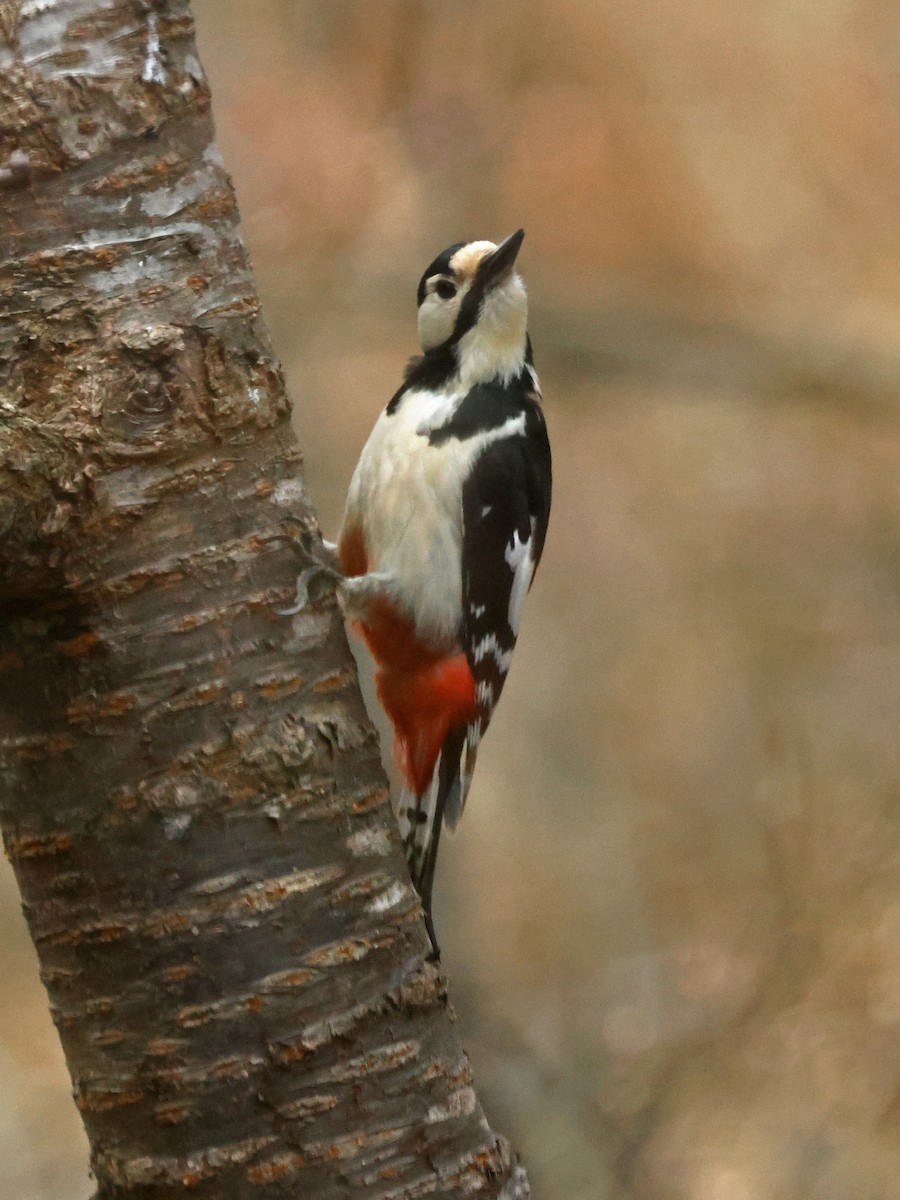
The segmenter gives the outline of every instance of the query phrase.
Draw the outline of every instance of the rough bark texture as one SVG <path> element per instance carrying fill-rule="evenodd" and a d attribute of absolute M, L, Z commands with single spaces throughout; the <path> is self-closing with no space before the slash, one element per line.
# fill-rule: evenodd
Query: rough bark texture
<path fill-rule="evenodd" d="M 528 1196 L 525 1176 L 483 1118 L 453 1026 L 443 979 L 431 963 L 420 907 L 403 866 L 373 733 L 361 703 L 339 613 L 330 596 L 290 620 L 278 615 L 319 537 L 291 437 L 282 379 L 270 349 L 238 231 L 233 193 L 213 140 L 207 87 L 196 56 L 189 9 L 181 0 L 20 0 L 0 4 L 0 205 L 2 293 L 0 427 L 0 817 L 92 1148 L 92 1163 L 101 1197 Z"/>

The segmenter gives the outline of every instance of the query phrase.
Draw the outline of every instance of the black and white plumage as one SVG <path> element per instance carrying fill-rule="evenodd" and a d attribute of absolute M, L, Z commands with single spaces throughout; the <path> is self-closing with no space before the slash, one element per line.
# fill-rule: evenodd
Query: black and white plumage
<path fill-rule="evenodd" d="M 402 385 L 379 418 L 365 446 L 351 482 L 339 544 L 345 606 L 374 654 L 378 694 L 395 729 L 395 752 L 404 784 L 398 815 L 412 878 L 422 898 L 436 951 L 430 908 L 436 854 L 443 819 L 455 826 L 463 810 L 481 740 L 503 687 L 518 634 L 523 603 L 542 553 L 550 510 L 551 457 L 526 327 L 527 297 L 514 263 L 525 233 L 520 230 L 498 246 L 488 242 L 460 243 L 443 252 L 427 268 L 418 288 L 419 332 L 424 355 L 410 362 Z"/>

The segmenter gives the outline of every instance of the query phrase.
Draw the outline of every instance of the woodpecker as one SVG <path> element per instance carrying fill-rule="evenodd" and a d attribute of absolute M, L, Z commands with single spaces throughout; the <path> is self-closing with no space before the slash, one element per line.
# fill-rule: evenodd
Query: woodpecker
<path fill-rule="evenodd" d="M 439 955 L 431 911 L 432 889 L 442 821 L 455 828 L 463 811 L 481 741 L 503 688 L 520 626 L 523 603 L 542 555 L 551 502 L 551 455 L 527 326 L 527 295 L 515 262 L 525 234 L 521 229 L 499 244 L 479 241 L 451 245 L 426 268 L 418 287 L 418 332 L 423 354 L 408 363 L 403 383 L 379 416 L 352 476 L 337 551 L 345 611 L 375 657 L 377 694 L 394 728 L 394 754 L 402 781 L 398 818 L 411 876 L 421 898 L 435 956 Z"/>

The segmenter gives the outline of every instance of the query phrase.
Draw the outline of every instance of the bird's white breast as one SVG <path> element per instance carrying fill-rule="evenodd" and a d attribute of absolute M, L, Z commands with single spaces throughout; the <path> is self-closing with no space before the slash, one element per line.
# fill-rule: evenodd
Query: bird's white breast
<path fill-rule="evenodd" d="M 356 524 L 364 531 L 369 570 L 389 577 L 388 591 L 413 620 L 419 633 L 438 644 L 456 644 L 462 616 L 462 489 L 476 458 L 492 440 L 524 432 L 524 416 L 510 420 L 500 427 L 463 439 L 451 437 L 431 445 L 427 435 L 450 420 L 465 395 L 460 391 L 412 391 L 404 395 L 393 414 L 382 413 L 363 450 L 348 492 L 345 525 Z"/>

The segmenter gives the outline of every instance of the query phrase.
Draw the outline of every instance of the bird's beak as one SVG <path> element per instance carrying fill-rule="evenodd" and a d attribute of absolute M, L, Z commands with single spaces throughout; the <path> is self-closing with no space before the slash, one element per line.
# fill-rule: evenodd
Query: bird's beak
<path fill-rule="evenodd" d="M 524 229 L 519 229 L 508 237 L 489 255 L 483 260 L 478 269 L 478 280 L 482 290 L 486 292 L 506 279 L 513 270 L 518 252 L 524 239 L 525 233 Z"/>

